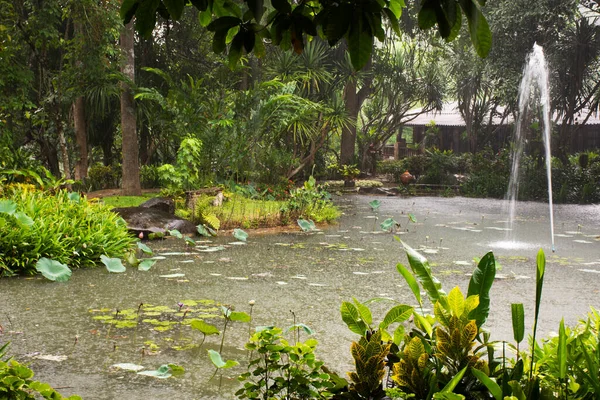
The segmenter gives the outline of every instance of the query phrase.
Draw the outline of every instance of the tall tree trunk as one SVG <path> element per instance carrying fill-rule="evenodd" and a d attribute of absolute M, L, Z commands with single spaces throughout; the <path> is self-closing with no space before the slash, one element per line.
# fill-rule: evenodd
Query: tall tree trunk
<path fill-rule="evenodd" d="M 355 154 L 356 134 L 356 124 L 360 106 L 358 100 L 356 80 L 351 78 L 347 82 L 344 89 L 344 100 L 347 112 L 352 121 L 352 122 L 343 128 L 341 137 L 340 160 L 340 165 L 348 165 L 353 164 Z"/>
<path fill-rule="evenodd" d="M 121 82 L 121 120 L 122 142 L 122 187 L 123 195 L 141 195 L 138 140 L 136 128 L 136 118 L 135 105 L 131 89 L 126 82 Z M 124 27 L 120 37 L 120 43 L 122 51 L 124 55 L 124 62 L 121 70 L 124 76 L 132 82 L 134 82 L 135 76 L 134 39 L 133 22 L 131 22 Z"/>
<path fill-rule="evenodd" d="M 87 177 L 88 163 L 87 135 L 85 113 L 85 101 L 83 96 L 78 96 L 73 104 L 73 115 L 75 135 L 76 142 L 78 153 L 78 157 L 75 166 L 75 180 L 83 180 Z"/>
<path fill-rule="evenodd" d="M 58 117 L 56 123 L 56 128 L 59 142 L 59 146 L 61 153 L 63 166 L 64 178 L 68 180 L 72 179 L 72 175 L 71 175 L 69 158 L 66 140 L 62 123 Z"/>

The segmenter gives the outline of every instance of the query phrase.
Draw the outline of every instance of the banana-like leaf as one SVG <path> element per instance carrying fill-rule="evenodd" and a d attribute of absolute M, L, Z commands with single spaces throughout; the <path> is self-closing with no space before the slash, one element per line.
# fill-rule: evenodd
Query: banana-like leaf
<path fill-rule="evenodd" d="M 566 345 L 567 337 L 563 318 L 560 323 L 559 332 L 557 351 L 558 369 L 558 378 L 563 381 L 566 377 L 567 371 L 567 350 Z"/>
<path fill-rule="evenodd" d="M 494 381 L 483 372 L 474 368 L 471 368 L 471 371 L 476 378 L 490 391 L 495 400 L 501 400 L 503 399 L 501 387 Z"/>
<path fill-rule="evenodd" d="M 468 367 L 469 366 L 465 367 L 454 376 L 446 385 L 441 391 L 441 393 L 452 393 L 455 388 L 461 380 L 465 373 Z"/>
<path fill-rule="evenodd" d="M 425 290 L 432 304 L 434 304 L 438 301 L 445 303 L 446 301 L 446 293 L 443 291 L 442 286 L 438 279 L 433 276 L 429 265 L 427 259 L 412 248 L 403 242 L 402 243 L 405 249 L 411 268 L 417 279 Z"/>
<path fill-rule="evenodd" d="M 512 323 L 514 340 L 519 343 L 523 340 L 524 336 L 525 325 L 524 320 L 525 319 L 524 314 L 524 307 L 522 303 L 513 303 L 511 305 Z"/>
<path fill-rule="evenodd" d="M 396 267 L 399 273 L 403 276 L 420 306 L 422 306 L 422 301 L 420 292 L 420 288 L 416 280 L 411 272 L 403 265 L 399 263 Z"/>
<path fill-rule="evenodd" d="M 469 318 L 476 320 L 478 327 L 481 327 L 486 321 L 490 311 L 490 290 L 495 278 L 496 270 L 496 264 L 494 256 L 492 252 L 488 252 L 480 261 L 471 278 L 469 284 L 467 296 L 478 295 L 479 297 L 479 305 L 470 313 Z"/>

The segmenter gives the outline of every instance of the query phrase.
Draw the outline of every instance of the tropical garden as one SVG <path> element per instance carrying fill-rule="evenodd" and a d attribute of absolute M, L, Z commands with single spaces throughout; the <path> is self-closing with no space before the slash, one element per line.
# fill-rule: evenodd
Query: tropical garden
<path fill-rule="evenodd" d="M 397 187 L 400 195 L 411 196 L 418 185 L 443 187 L 447 196 L 504 198 L 510 177 L 512 138 L 498 139 L 499 126 L 511 125 L 519 115 L 518 92 L 524 63 L 535 42 L 543 47 L 550 67 L 553 200 L 560 203 L 592 204 L 600 202 L 600 150 L 593 146 L 573 152 L 573 137 L 599 113 L 600 93 L 600 4 L 594 0 L 543 1 L 427 0 L 295 1 L 281 0 L 0 0 L 0 283 L 42 278 L 47 286 L 72 284 L 76 269 L 103 266 L 110 273 L 152 274 L 171 245 L 181 255 L 213 253 L 244 245 L 258 227 L 300 231 L 310 240 L 343 216 L 340 200 L 350 188 Z M 598 398 L 600 391 L 600 314 L 594 308 L 573 327 L 561 322 L 554 337 L 536 338 L 547 258 L 541 249 L 534 260 L 533 328 L 527 341 L 524 304 L 510 304 L 512 341 L 497 341 L 484 326 L 491 314 L 490 291 L 501 266 L 491 251 L 478 260 L 464 292 L 457 286 L 446 292 L 421 250 L 434 250 L 427 246 L 414 249 L 399 234 L 417 234 L 420 228 L 413 210 L 378 222 L 380 199 L 369 202 L 374 231 L 398 238 L 397 248 L 405 252 L 409 263 L 396 265 L 394 270 L 413 299 L 389 303 L 375 296 L 342 300 L 337 323 L 354 334 L 350 348 L 353 370 L 347 374 L 319 359 L 314 327 L 293 318 L 288 327 L 254 325 L 252 299 L 244 312 L 220 300 L 182 300 L 174 307 L 141 303 L 124 309 L 87 306 L 95 322 L 102 324 L 107 344 L 128 328 L 134 342 L 147 334 L 141 354 L 158 353 L 158 334 L 176 329 L 175 338 L 161 337 L 163 352 L 190 351 L 210 364 L 213 382 L 237 370 L 238 387 L 221 396 L 256 399 L 495 399 Z M 10 355 L 17 343 L 2 336 L 10 327 L 0 319 L 0 398 L 63 398 L 53 386 L 34 380 L 31 368 Z M 535 108 L 526 123 L 527 142 L 518 197 L 523 200 L 548 200 L 546 172 L 540 149 L 541 125 Z M 407 123 L 450 102 L 454 102 L 465 127 L 459 138 L 470 150 L 461 154 L 439 148 L 440 130 L 429 123 L 423 142 L 413 140 Z M 133 230 L 117 211 L 156 197 L 171 199 L 174 216 L 195 226 L 192 235 L 171 227 L 158 232 Z M 166 362 L 154 371 L 132 362 L 111 364 L 113 370 L 159 378 L 188 379 L 185 364 Z M 383 148 L 407 138 L 413 154 L 398 160 L 383 160 Z M 159 276 L 173 282 L 185 282 L 179 267 Z M 413 187 L 400 184 L 404 171 L 413 173 Z M 335 250 L 364 250 L 337 244 Z M 224 236 L 236 238 L 236 242 L 219 243 Z M 237 345 L 236 359 L 227 359 Z"/>

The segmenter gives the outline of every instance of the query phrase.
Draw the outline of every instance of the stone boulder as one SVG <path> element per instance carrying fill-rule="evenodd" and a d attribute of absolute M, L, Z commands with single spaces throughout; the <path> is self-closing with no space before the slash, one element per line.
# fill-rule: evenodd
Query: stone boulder
<path fill-rule="evenodd" d="M 169 230 L 175 229 L 184 234 L 192 234 L 196 232 L 196 226 L 188 220 L 179 218 L 172 214 L 156 207 L 144 207 L 140 206 L 136 207 L 114 208 L 113 211 L 120 215 L 126 222 L 129 230 L 138 235 L 143 232 L 145 238 L 148 233 L 155 233 L 159 232 L 164 233 Z"/>
<path fill-rule="evenodd" d="M 175 205 L 173 200 L 169 198 L 165 197 L 156 197 L 148 200 L 140 205 L 139 207 L 149 208 L 156 209 L 163 211 L 172 215 L 174 215 L 175 209 Z"/>

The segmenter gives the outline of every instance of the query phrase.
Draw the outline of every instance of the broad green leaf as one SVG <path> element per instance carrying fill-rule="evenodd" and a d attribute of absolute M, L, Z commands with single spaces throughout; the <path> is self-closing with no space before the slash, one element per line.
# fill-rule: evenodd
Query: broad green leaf
<path fill-rule="evenodd" d="M 386 314 L 382 322 L 380 323 L 379 328 L 383 329 L 387 329 L 387 327 L 394 323 L 401 322 L 408 320 L 413 313 L 414 308 L 407 305 L 397 305 L 390 309 Z"/>
<path fill-rule="evenodd" d="M 492 45 L 492 36 L 490 28 L 476 1 L 472 0 L 460 0 L 461 7 L 468 21 L 469 31 L 472 43 L 478 55 L 483 58 L 487 57 Z"/>
<path fill-rule="evenodd" d="M 415 278 L 411 272 L 403 265 L 399 263 L 396 267 L 398 271 L 404 278 L 409 286 L 419 305 L 422 305 L 420 290 L 419 286 Z"/>
<path fill-rule="evenodd" d="M 305 232 L 309 232 L 314 231 L 316 230 L 316 226 L 314 222 L 311 220 L 298 219 L 297 222 L 301 229 Z"/>
<path fill-rule="evenodd" d="M 212 13 L 209 11 L 200 11 L 198 15 L 198 20 L 200 25 L 205 28 L 211 23 L 212 19 Z"/>
<path fill-rule="evenodd" d="M 353 301 L 359 313 L 360 317 L 367 325 L 371 325 L 373 323 L 372 319 L 372 315 L 370 309 L 365 305 L 361 303 L 355 298 L 353 296 Z"/>
<path fill-rule="evenodd" d="M 471 371 L 476 378 L 490 391 L 495 400 L 503 400 L 503 395 L 501 387 L 494 381 L 483 372 L 475 368 L 471 368 Z"/>
<path fill-rule="evenodd" d="M 153 371 L 142 371 L 137 373 L 138 375 L 142 375 L 149 376 L 161 379 L 165 379 L 170 377 L 173 375 L 170 373 L 169 366 L 167 365 L 161 365 L 157 370 Z"/>
<path fill-rule="evenodd" d="M 242 23 L 242 19 L 231 16 L 225 16 L 216 19 L 207 26 L 208 31 L 216 32 L 225 31 L 225 35 L 228 30 L 236 26 L 238 26 Z"/>
<path fill-rule="evenodd" d="M 250 322 L 251 320 L 251 316 L 245 312 L 233 311 L 229 314 L 229 318 L 231 321 L 244 322 Z"/>
<path fill-rule="evenodd" d="M 170 230 L 168 231 L 170 236 L 177 237 L 175 238 L 182 239 L 183 237 L 183 235 L 178 230 L 174 229 L 175 230 Z"/>
<path fill-rule="evenodd" d="M 122 20 L 123 20 L 125 24 L 129 23 L 135 14 L 136 11 L 139 5 L 138 1 L 134 0 L 122 0 L 122 1 L 120 9 L 120 16 Z"/>
<path fill-rule="evenodd" d="M 404 0 L 390 0 L 389 7 L 389 8 L 393 13 L 398 20 L 401 17 L 402 13 L 402 8 L 406 7 Z"/>
<path fill-rule="evenodd" d="M 207 229 L 206 229 L 204 225 L 201 224 L 196 226 L 197 230 L 198 233 L 202 236 L 209 237 L 211 236 Z"/>
<path fill-rule="evenodd" d="M 240 31 L 234 36 L 229 48 L 228 56 L 228 60 L 229 68 L 233 70 L 238 64 L 241 58 L 243 51 L 244 37 L 244 33 Z"/>
<path fill-rule="evenodd" d="M 433 329 L 431 325 L 427 319 L 423 316 L 415 311 L 413 314 L 414 316 L 416 325 L 426 332 L 430 338 L 433 336 Z"/>
<path fill-rule="evenodd" d="M 68 198 L 71 202 L 78 203 L 81 201 L 81 197 L 79 193 L 77 192 L 71 192 L 67 194 Z"/>
<path fill-rule="evenodd" d="M 346 324 L 351 331 L 359 335 L 364 336 L 366 331 L 367 331 L 368 327 L 365 323 L 360 317 L 359 313 L 357 309 L 352 303 L 346 302 L 342 302 L 341 308 L 340 308 L 342 319 Z"/>
<path fill-rule="evenodd" d="M 198 319 L 193 319 L 190 324 L 190 328 L 197 330 L 206 335 L 216 335 L 220 334 L 220 333 L 219 329 L 215 326 Z"/>
<path fill-rule="evenodd" d="M 362 69 L 367 63 L 371 57 L 371 54 L 373 46 L 373 35 L 367 30 L 368 26 L 365 26 L 362 16 L 358 16 L 358 21 L 354 20 L 350 27 L 350 28 L 347 38 L 348 46 L 348 50 L 353 67 L 357 70 Z"/>
<path fill-rule="evenodd" d="M 160 0 L 147 0 L 142 2 L 137 2 L 138 4 L 137 10 L 135 12 L 135 28 L 138 33 L 145 38 L 150 38 L 154 29 L 156 22 L 156 11 L 159 7 L 160 3 Z"/>
<path fill-rule="evenodd" d="M 422 4 L 421 8 L 418 13 L 418 19 L 417 17 L 419 27 L 423 30 L 429 30 L 435 25 L 437 21 L 436 10 L 434 6 L 432 1 L 424 0 Z"/>
<path fill-rule="evenodd" d="M 257 22 L 260 22 L 261 19 L 265 9 L 263 0 L 247 0 L 248 7 Z"/>
<path fill-rule="evenodd" d="M 192 239 L 189 237 L 185 237 L 185 242 L 187 245 L 194 246 L 196 245 L 196 242 Z"/>
<path fill-rule="evenodd" d="M 512 321 L 513 335 L 514 339 L 518 344 L 522 341 L 524 337 L 525 325 L 524 307 L 522 303 L 512 303 L 511 306 Z"/>
<path fill-rule="evenodd" d="M 469 284 L 467 296 L 478 295 L 479 297 L 479 304 L 477 308 L 470 313 L 469 318 L 476 320 L 478 327 L 481 327 L 486 321 L 490 311 L 490 290 L 494 281 L 496 272 L 496 264 L 494 256 L 492 252 L 488 252 L 480 261 L 471 278 Z"/>
<path fill-rule="evenodd" d="M 71 276 L 72 272 L 68 266 L 57 261 L 42 257 L 37 261 L 36 266 L 36 270 L 42 274 L 46 278 L 52 281 L 63 282 L 68 281 Z"/>
<path fill-rule="evenodd" d="M 298 329 L 302 329 L 305 333 L 309 335 L 313 335 L 315 333 L 314 332 L 311 328 L 306 325 L 302 323 L 297 323 L 293 325 L 289 327 L 288 327 L 287 331 L 289 332 Z"/>
<path fill-rule="evenodd" d="M 405 249 L 411 268 L 417 279 L 425 290 L 432 304 L 434 304 L 438 301 L 442 302 L 446 302 L 446 295 L 442 288 L 441 284 L 438 279 L 433 276 L 429 265 L 427 259 L 409 246 L 403 242 L 402 243 Z"/>
<path fill-rule="evenodd" d="M 102 262 L 106 267 L 106 269 L 110 272 L 117 273 L 121 273 L 126 271 L 126 269 L 123 265 L 121 259 L 117 258 L 110 258 L 105 255 L 101 255 L 100 258 Z"/>
<path fill-rule="evenodd" d="M 388 218 L 381 223 L 380 226 L 383 231 L 391 231 L 393 227 L 394 227 L 399 224 L 392 218 Z"/>
<path fill-rule="evenodd" d="M 399 347 L 404 339 L 405 328 L 402 324 L 398 325 L 394 332 L 393 339 L 393 343 L 397 345 Z"/>
<path fill-rule="evenodd" d="M 30 227 L 34 225 L 34 220 L 23 212 L 19 211 L 15 213 L 14 212 L 14 216 L 17 221 L 18 221 L 19 225 L 26 227 Z"/>
<path fill-rule="evenodd" d="M 4 213 L 9 215 L 13 215 L 16 211 L 17 207 L 16 203 L 10 200 L 6 200 L 2 199 L 1 201 L 0 199 L 0 213 Z"/>
<path fill-rule="evenodd" d="M 244 242 L 247 240 L 248 236 L 248 234 L 244 231 L 241 229 L 236 228 L 236 229 L 233 230 L 233 236 L 237 239 Z"/>
<path fill-rule="evenodd" d="M 287 14 L 291 13 L 292 9 L 290 3 L 286 0 L 271 0 L 271 3 L 274 8 L 281 13 L 286 14 Z"/>
<path fill-rule="evenodd" d="M 375 211 L 378 210 L 381 205 L 381 201 L 376 199 L 370 202 L 369 203 L 369 204 L 374 212 Z"/>
<path fill-rule="evenodd" d="M 143 253 L 151 255 L 153 252 L 151 248 L 145 244 L 141 242 L 137 241 L 137 246 Z"/>
<path fill-rule="evenodd" d="M 137 257 L 135 253 L 136 252 L 132 250 L 125 253 L 125 261 L 134 267 L 138 266 L 140 264 L 140 260 Z"/>
<path fill-rule="evenodd" d="M 174 376 L 180 376 L 184 374 L 185 372 L 184 366 L 183 368 L 182 366 L 175 364 L 169 363 L 168 366 L 173 377 Z"/>
<path fill-rule="evenodd" d="M 415 216 L 411 213 L 408 214 L 409 221 L 413 223 L 417 223 L 417 220 Z"/>
<path fill-rule="evenodd" d="M 138 264 L 138 270 L 143 271 L 147 271 L 158 261 L 154 259 L 147 259 L 142 261 Z"/>
<path fill-rule="evenodd" d="M 323 26 L 323 30 L 330 45 L 337 43 L 341 38 L 345 36 L 349 29 L 352 18 L 353 11 L 352 6 L 346 3 L 341 3 L 335 13 L 335 15 L 329 15 Z"/>
<path fill-rule="evenodd" d="M 455 388 L 462 379 L 468 367 L 469 366 L 465 367 L 454 376 L 446 385 L 441 391 L 441 393 L 452 393 Z"/>
<path fill-rule="evenodd" d="M 559 333 L 557 350 L 558 370 L 558 378 L 562 380 L 566 379 L 567 369 L 567 342 L 566 344 L 567 338 L 564 322 L 564 318 L 560 321 Z"/>
<path fill-rule="evenodd" d="M 179 20 L 180 19 L 183 12 L 183 10 L 187 1 L 183 0 L 162 0 L 163 3 L 166 7 L 171 17 L 175 20 Z"/>
<path fill-rule="evenodd" d="M 210 359 L 213 364 L 216 367 L 220 369 L 228 369 L 238 365 L 239 363 L 236 361 L 231 360 L 223 361 L 222 357 L 221 356 L 217 351 L 210 349 L 208 351 Z"/>

